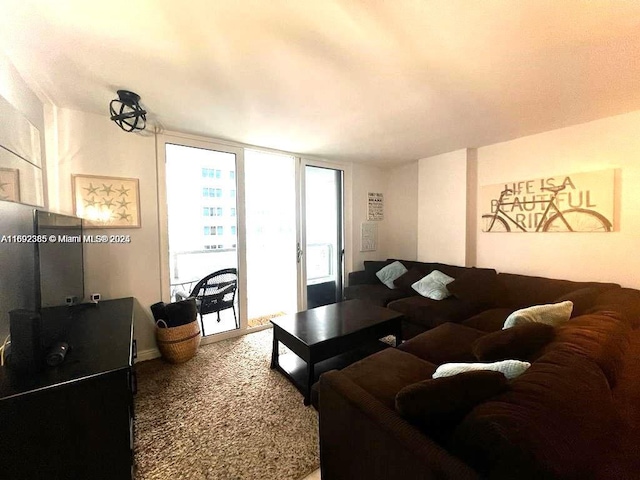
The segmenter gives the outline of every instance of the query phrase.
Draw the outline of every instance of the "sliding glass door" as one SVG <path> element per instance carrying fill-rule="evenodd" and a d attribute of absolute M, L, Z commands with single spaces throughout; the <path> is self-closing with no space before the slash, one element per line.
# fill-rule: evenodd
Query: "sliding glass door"
<path fill-rule="evenodd" d="M 306 274 L 306 286 L 307 308 L 311 308 L 341 301 L 342 297 L 344 244 L 343 237 L 343 171 L 338 169 L 306 165 L 304 170 L 305 198 Z"/>
<path fill-rule="evenodd" d="M 166 184 L 171 301 L 202 295 L 206 297 L 205 303 L 212 303 L 202 313 L 202 323 L 203 335 L 210 335 L 240 328 L 237 281 L 238 259 L 237 191 L 236 154 L 231 152 L 166 143 Z M 196 290 L 196 286 L 206 279 L 207 285 Z M 236 286 L 227 284 L 234 281 L 234 270 Z M 211 277 L 215 273 L 220 273 L 218 277 Z"/>
<path fill-rule="evenodd" d="M 291 155 L 233 146 L 202 140 L 163 135 L 158 137 L 158 151 L 161 247 L 166 254 L 162 261 L 162 285 L 164 302 L 175 301 L 196 294 L 196 285 L 213 273 L 232 270 L 237 275 L 235 295 L 220 311 L 203 311 L 202 322 L 204 335 L 225 338 L 248 330 L 268 327 L 272 318 L 341 300 L 344 250 L 343 200 L 344 180 L 342 170 L 309 163 Z M 226 287 L 229 278 L 217 282 Z"/>

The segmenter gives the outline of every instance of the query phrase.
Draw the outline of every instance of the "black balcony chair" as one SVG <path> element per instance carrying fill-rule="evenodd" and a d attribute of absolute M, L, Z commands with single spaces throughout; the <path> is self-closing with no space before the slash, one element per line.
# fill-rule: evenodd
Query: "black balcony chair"
<path fill-rule="evenodd" d="M 227 268 L 208 275 L 199 281 L 192 290 L 188 297 L 195 297 L 198 312 L 200 317 L 203 335 L 204 331 L 203 315 L 211 313 L 217 313 L 217 321 L 220 322 L 220 312 L 225 309 L 232 308 L 236 327 L 239 328 L 238 320 L 235 308 L 235 300 L 237 288 L 237 268 Z M 184 296 L 179 291 L 176 296 Z"/>

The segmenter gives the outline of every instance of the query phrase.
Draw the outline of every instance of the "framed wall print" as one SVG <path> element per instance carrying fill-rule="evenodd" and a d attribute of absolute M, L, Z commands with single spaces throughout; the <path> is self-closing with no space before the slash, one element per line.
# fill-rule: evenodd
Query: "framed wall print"
<path fill-rule="evenodd" d="M 75 214 L 85 220 L 85 228 L 137 228 L 141 227 L 139 192 L 139 181 L 135 178 L 110 177 L 89 175 L 72 175 L 73 198 Z"/>
<path fill-rule="evenodd" d="M 15 202 L 20 202 L 20 191 L 19 170 L 10 168 L 0 168 L 0 200 L 3 200 Z"/>
<path fill-rule="evenodd" d="M 367 201 L 367 221 L 376 221 L 384 219 L 384 198 L 382 193 L 368 192 Z"/>

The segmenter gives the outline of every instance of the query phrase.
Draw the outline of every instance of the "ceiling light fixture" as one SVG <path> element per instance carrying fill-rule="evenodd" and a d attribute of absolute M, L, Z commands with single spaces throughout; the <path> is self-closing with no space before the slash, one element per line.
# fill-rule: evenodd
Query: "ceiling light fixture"
<path fill-rule="evenodd" d="M 125 90 L 117 90 L 118 98 L 111 101 L 109 106 L 110 110 L 111 118 L 120 128 L 127 132 L 131 132 L 135 130 L 143 130 L 146 126 L 146 111 L 139 105 L 140 96 L 133 92 Z"/>

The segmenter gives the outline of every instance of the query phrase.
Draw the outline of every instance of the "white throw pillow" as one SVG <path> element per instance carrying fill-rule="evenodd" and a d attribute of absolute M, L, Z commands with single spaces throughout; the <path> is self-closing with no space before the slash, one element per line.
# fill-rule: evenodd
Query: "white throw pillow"
<path fill-rule="evenodd" d="M 380 280 L 384 284 L 391 289 L 395 289 L 394 281 L 408 271 L 404 265 L 400 261 L 396 261 L 384 267 L 375 274 Z"/>
<path fill-rule="evenodd" d="M 554 326 L 558 325 L 569 320 L 573 309 L 573 304 L 570 300 L 558 303 L 533 306 L 515 311 L 508 316 L 504 324 L 503 329 L 526 323 L 542 323 Z"/>
<path fill-rule="evenodd" d="M 422 296 L 435 300 L 442 300 L 450 296 L 451 294 L 445 286 L 455 280 L 451 277 L 437 270 L 434 270 L 429 274 L 410 286 Z"/>
<path fill-rule="evenodd" d="M 530 367 L 530 363 L 517 360 L 504 360 L 491 363 L 449 363 L 439 366 L 434 373 L 432 377 L 437 378 L 452 376 L 465 372 L 483 370 L 489 370 L 501 372 L 508 379 L 512 379 L 522 374 Z"/>

